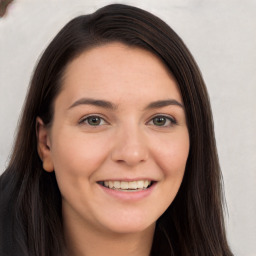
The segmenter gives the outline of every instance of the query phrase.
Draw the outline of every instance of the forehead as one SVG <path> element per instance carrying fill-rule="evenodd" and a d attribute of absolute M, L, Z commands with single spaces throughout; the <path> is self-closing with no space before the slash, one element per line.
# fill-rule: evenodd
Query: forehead
<path fill-rule="evenodd" d="M 125 94 L 128 98 L 129 94 L 134 100 L 136 95 L 142 98 L 148 97 L 153 99 L 157 97 L 163 98 L 168 96 L 176 99 L 182 101 L 178 87 L 177 82 L 161 59 L 149 51 L 136 47 L 127 46 L 121 43 L 109 43 L 109 44 L 98 46 L 85 51 L 72 61 L 68 65 L 64 73 L 62 93 L 66 93 L 69 98 L 73 101 L 82 96 L 101 98 L 109 97 L 117 101 L 121 101 Z"/>

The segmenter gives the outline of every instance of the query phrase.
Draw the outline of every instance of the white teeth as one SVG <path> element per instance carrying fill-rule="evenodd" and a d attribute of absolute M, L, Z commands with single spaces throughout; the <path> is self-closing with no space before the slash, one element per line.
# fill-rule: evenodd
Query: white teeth
<path fill-rule="evenodd" d="M 149 183 L 150 182 L 146 180 L 144 183 L 143 187 L 145 188 L 148 187 Z"/>
<path fill-rule="evenodd" d="M 121 188 L 120 187 L 120 181 L 114 181 L 114 187 L 117 189 Z"/>
<path fill-rule="evenodd" d="M 128 182 L 124 181 L 104 181 L 104 186 L 112 189 L 127 190 L 131 190 L 144 189 L 151 185 L 151 181 L 147 180 L 140 180 L 138 181 L 132 181 Z"/>
<path fill-rule="evenodd" d="M 121 189 L 128 189 L 129 187 L 129 186 L 128 182 L 122 181 L 121 184 Z"/>
<path fill-rule="evenodd" d="M 109 188 L 113 188 L 114 186 L 113 182 L 111 181 L 109 181 Z"/>
<path fill-rule="evenodd" d="M 145 181 L 139 180 L 141 181 L 137 181 L 137 188 L 143 188 L 144 186 Z"/>
<path fill-rule="evenodd" d="M 135 181 L 131 181 L 133 182 L 129 182 L 129 187 L 127 188 L 132 189 L 137 189 L 137 182 Z"/>

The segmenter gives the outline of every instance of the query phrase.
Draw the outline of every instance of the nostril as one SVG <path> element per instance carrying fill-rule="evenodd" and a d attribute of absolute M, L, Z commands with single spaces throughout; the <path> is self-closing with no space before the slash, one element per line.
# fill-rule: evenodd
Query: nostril
<path fill-rule="evenodd" d="M 145 146 L 137 145 L 138 146 L 134 146 L 119 148 L 115 148 L 113 151 L 111 156 L 113 161 L 114 161 L 118 163 L 124 163 L 130 166 L 131 166 L 144 162 L 148 159 L 148 152 Z"/>

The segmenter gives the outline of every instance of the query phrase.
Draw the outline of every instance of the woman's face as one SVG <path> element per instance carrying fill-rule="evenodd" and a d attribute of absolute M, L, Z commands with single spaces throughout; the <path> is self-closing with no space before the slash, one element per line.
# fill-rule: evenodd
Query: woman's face
<path fill-rule="evenodd" d="M 175 80 L 160 60 L 150 52 L 142 49 L 129 47 L 120 43 L 111 43 L 85 51 L 68 65 L 64 77 L 62 90 L 56 99 L 54 107 L 54 119 L 51 127 L 47 132 L 47 151 L 42 153 L 47 171 L 55 171 L 58 185 L 62 196 L 64 221 L 72 222 L 95 230 L 121 233 L 140 232 L 154 225 L 157 220 L 173 201 L 181 184 L 189 151 L 189 138 L 182 98 Z"/>

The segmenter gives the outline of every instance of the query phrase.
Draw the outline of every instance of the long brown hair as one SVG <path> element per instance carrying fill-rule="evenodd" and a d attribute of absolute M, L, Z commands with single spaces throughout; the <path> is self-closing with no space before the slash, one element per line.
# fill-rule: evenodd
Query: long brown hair
<path fill-rule="evenodd" d="M 14 148 L 9 166 L 1 177 L 1 225 L 14 240 L 13 241 L 20 255 L 39 256 L 56 256 L 65 255 L 65 247 L 62 228 L 61 197 L 54 173 L 45 172 L 37 152 L 36 125 L 36 117 L 40 116 L 46 124 L 50 124 L 54 114 L 53 103 L 61 88 L 63 74 L 68 63 L 86 49 L 110 42 L 118 41 L 131 46 L 141 47 L 159 56 L 176 79 L 184 102 L 190 139 L 190 150 L 183 181 L 175 200 L 157 222 L 151 255 L 196 256 L 232 256 L 226 238 L 223 211 L 224 198 L 223 197 L 221 173 L 216 148 L 212 116 L 209 100 L 206 88 L 198 67 L 189 51 L 180 38 L 169 26 L 157 17 L 141 9 L 125 5 L 113 4 L 102 8 L 90 15 L 79 16 L 68 23 L 57 35 L 52 41 L 43 54 L 34 72 L 24 107 Z M 8 245 L 1 246 L 3 251 L 8 251 Z M 11 222 L 4 221 L 11 219 Z"/>

